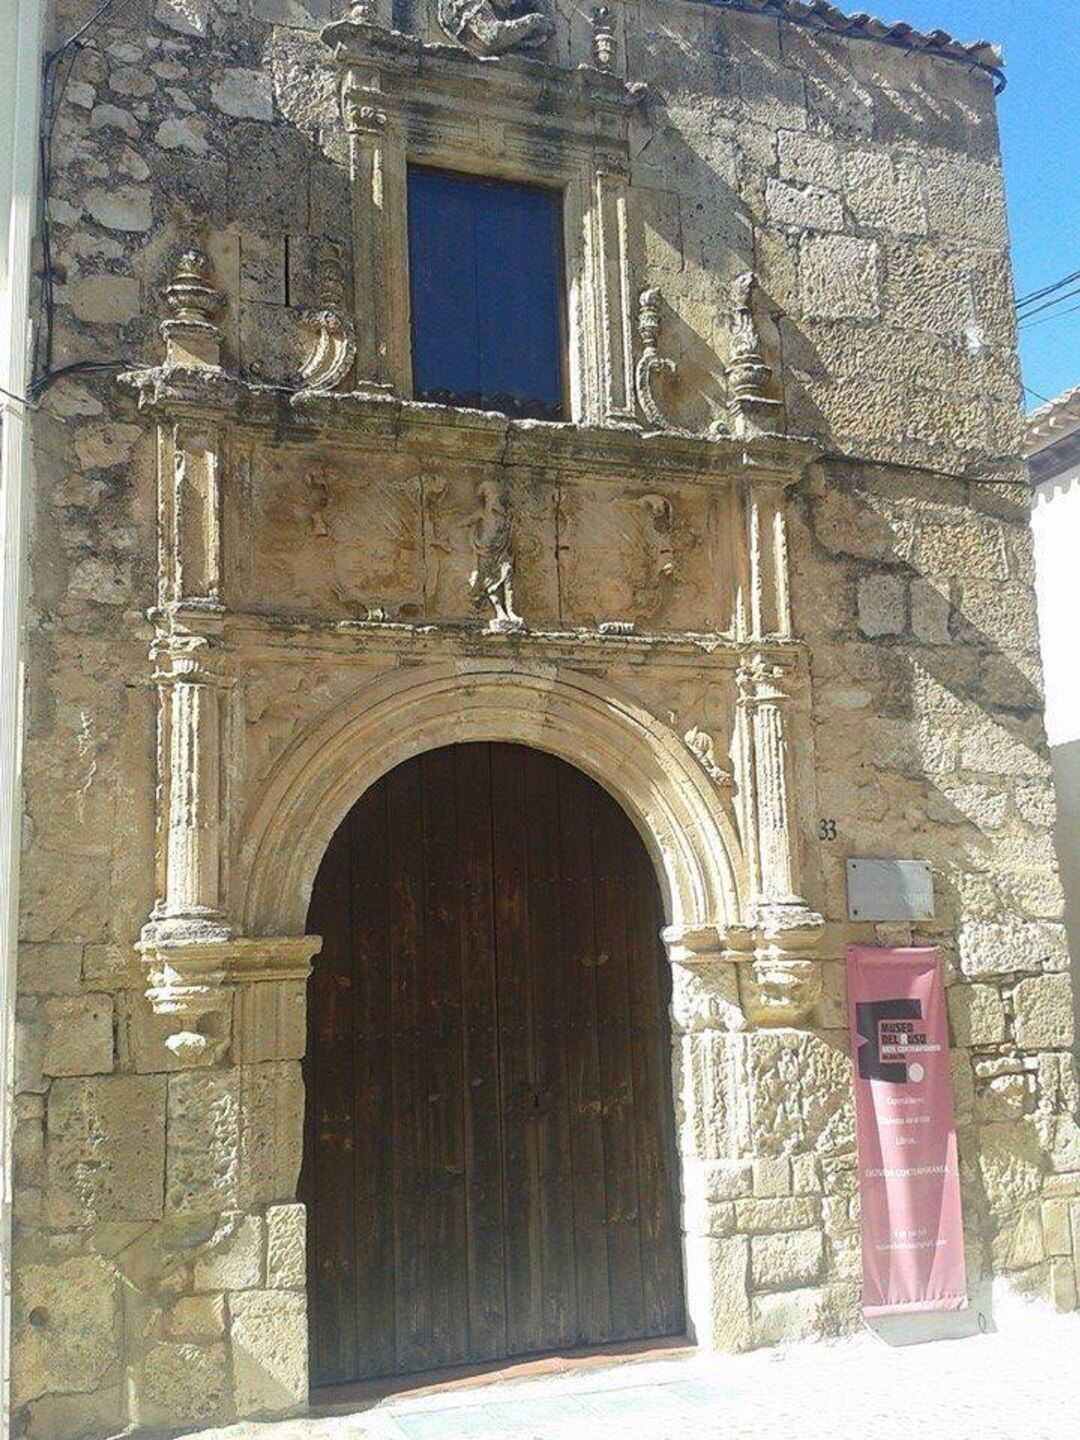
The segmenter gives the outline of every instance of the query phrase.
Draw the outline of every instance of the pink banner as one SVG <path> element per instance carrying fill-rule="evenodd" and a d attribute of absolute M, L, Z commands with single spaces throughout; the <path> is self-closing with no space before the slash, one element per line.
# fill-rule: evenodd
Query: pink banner
<path fill-rule="evenodd" d="M 955 1311 L 967 1308 L 962 1220 L 946 1014 L 939 952 L 934 949 L 886 949 L 852 946 L 847 950 L 847 992 L 854 1072 L 863 1262 L 862 1310 L 866 1317 L 925 1311 Z"/>

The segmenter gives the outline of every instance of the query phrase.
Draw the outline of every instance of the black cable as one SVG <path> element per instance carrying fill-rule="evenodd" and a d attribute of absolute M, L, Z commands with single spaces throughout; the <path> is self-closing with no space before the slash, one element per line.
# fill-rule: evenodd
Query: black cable
<path fill-rule="evenodd" d="M 1080 304 L 1054 314 L 1044 316 L 1042 319 L 1033 321 L 1030 325 L 1019 325 L 1021 331 L 1031 328 L 1036 328 L 1041 325 L 1067 316 L 1074 313 L 1080 309 Z"/>
<path fill-rule="evenodd" d="M 52 140 L 64 93 L 85 42 L 82 37 L 113 10 L 132 0 L 103 0 L 102 4 L 70 35 L 45 56 L 43 66 L 42 99 L 42 122 L 39 137 L 40 200 L 38 225 L 42 256 L 41 301 L 42 323 L 34 337 L 34 353 L 32 359 L 32 376 L 28 389 L 30 396 L 42 394 L 54 377 L 52 364 L 55 322 L 55 302 L 50 220 L 48 211 L 52 177 Z M 67 66 L 61 71 L 61 62 L 69 55 Z M 42 344 L 44 348 L 43 363 L 39 363 Z M 120 361 L 115 368 L 123 368 Z"/>
<path fill-rule="evenodd" d="M 1068 299 L 1080 294 L 1080 286 L 1078 286 L 1043 302 L 1043 303 L 1025 311 L 1019 318 L 1021 323 L 1028 321 L 1035 315 L 1043 311 L 1054 308 Z"/>
<path fill-rule="evenodd" d="M 1080 280 L 1080 269 L 1043 288 L 1017 299 L 1016 306 L 1018 310 L 1059 290 L 1066 285 Z"/>

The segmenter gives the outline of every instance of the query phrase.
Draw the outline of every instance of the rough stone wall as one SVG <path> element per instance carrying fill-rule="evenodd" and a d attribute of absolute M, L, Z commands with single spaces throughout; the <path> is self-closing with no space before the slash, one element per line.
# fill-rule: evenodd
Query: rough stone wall
<path fill-rule="evenodd" d="M 805 1025 L 755 1030 L 741 1014 L 731 959 L 682 974 L 674 996 L 689 1289 L 709 1292 L 700 1337 L 735 1348 L 851 1328 L 857 1312 L 858 1238 L 841 952 L 848 940 L 909 941 L 909 928 L 848 925 L 842 865 L 847 854 L 921 855 L 933 862 L 938 920 L 918 932 L 946 950 L 971 1281 L 1007 1272 L 1064 1307 L 1075 1305 L 1080 1173 L 1068 966 L 1051 838 L 1054 804 L 1042 725 L 1025 474 L 1017 463 L 1019 397 L 1000 172 L 990 82 L 958 65 L 677 0 L 613 6 L 627 76 L 650 84 L 630 131 L 633 284 L 664 293 L 665 412 L 695 430 L 722 412 L 732 281 L 754 270 L 763 340 L 790 431 L 820 445 L 789 507 L 794 634 L 807 643 L 792 766 L 807 899 L 823 916 L 819 1002 Z M 303 982 L 237 986 L 229 1049 L 211 1069 L 184 1068 L 159 1042 L 134 944 L 162 892 L 157 701 L 148 655 L 157 585 L 157 427 L 108 376 L 83 373 L 52 386 L 37 417 L 19 1002 L 14 1394 L 23 1434 L 54 1440 L 287 1409 L 305 1396 L 303 1211 L 293 1202 L 301 1149 Z M 354 435 L 224 425 L 225 602 L 232 667 L 226 898 L 242 895 L 244 827 L 288 747 L 352 701 L 365 682 L 406 665 L 488 653 L 477 634 L 392 635 L 362 647 L 346 626 L 384 604 L 403 622 L 466 621 L 479 486 L 510 483 L 520 612 L 560 641 L 498 637 L 508 663 L 574 666 L 631 696 L 677 737 L 705 734 L 717 778 L 737 766 L 735 664 L 718 641 L 678 642 L 678 632 L 731 633 L 739 561 L 731 494 L 694 469 L 632 446 L 603 473 L 567 453 L 552 461 L 504 426 L 475 422 L 432 442 L 406 425 Z M 75 58 L 55 123 L 50 203 L 56 310 L 55 361 L 159 361 L 160 294 L 182 249 L 198 242 L 215 261 L 226 367 L 259 382 L 291 384 L 307 343 L 301 311 L 315 304 L 318 242 L 338 244 L 351 283 L 351 191 L 331 58 L 317 31 L 344 8 L 330 0 L 134 0 L 96 26 Z M 587 59 L 588 18 L 558 6 L 554 58 Z M 55 0 L 54 35 L 72 34 L 98 0 Z M 598 632 L 604 621 L 673 637 L 670 649 Z M 395 23 L 438 39 L 431 15 L 402 3 Z M 746 829 L 739 797 L 723 791 L 733 830 Z"/>

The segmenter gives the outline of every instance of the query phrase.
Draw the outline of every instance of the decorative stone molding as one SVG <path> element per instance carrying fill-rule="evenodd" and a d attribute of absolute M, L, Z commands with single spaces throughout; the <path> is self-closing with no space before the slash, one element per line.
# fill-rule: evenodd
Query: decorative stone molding
<path fill-rule="evenodd" d="M 540 48 L 548 42 L 554 33 L 554 24 L 548 16 L 539 12 L 505 16 L 501 12 L 504 7 L 489 0 L 438 0 L 437 13 L 440 26 L 448 36 L 478 56 L 493 57 L 517 50 L 530 50 Z"/>
<path fill-rule="evenodd" d="M 635 819 L 656 863 L 670 923 L 681 931 L 722 931 L 725 918 L 741 915 L 746 874 L 739 839 L 722 797 L 679 735 L 610 683 L 561 664 L 528 664 L 508 658 L 459 658 L 450 661 L 399 667 L 362 687 L 350 702 L 307 731 L 275 767 L 241 835 L 235 876 L 236 912 L 244 932 L 294 933 L 303 928 L 311 887 L 329 839 L 360 793 L 404 758 L 444 744 L 494 740 L 533 744 L 566 759 L 601 782 Z"/>
<path fill-rule="evenodd" d="M 678 427 L 665 415 L 653 391 L 654 377 L 660 373 L 672 374 L 676 373 L 676 363 L 671 359 L 660 356 L 658 346 L 661 324 L 661 292 L 656 287 L 641 291 L 637 320 L 638 336 L 642 348 L 635 370 L 635 390 L 638 404 L 650 425 L 657 431 L 679 431 Z"/>
<path fill-rule="evenodd" d="M 712 735 L 696 726 L 692 726 L 684 735 L 685 742 L 698 759 L 703 768 L 716 784 L 722 786 L 729 786 L 732 782 L 732 775 L 720 766 L 716 759 L 715 741 Z"/>
<path fill-rule="evenodd" d="M 747 975 L 739 974 L 744 1006 L 753 1022 L 764 1025 L 806 1024 L 819 997 L 820 981 L 817 968 L 809 959 L 822 932 L 824 921 L 801 897 L 798 835 L 793 806 L 790 725 L 786 715 L 792 701 L 791 677 L 792 657 L 776 649 L 750 653 L 737 673 L 741 768 L 739 789 L 744 796 L 744 824 L 752 894 L 746 925 L 728 933 L 733 950 L 752 965 Z"/>
<path fill-rule="evenodd" d="M 319 258 L 316 281 L 321 308 L 307 313 L 305 319 L 315 332 L 314 343 L 300 370 L 301 390 L 311 392 L 330 392 L 336 389 L 347 376 L 356 358 L 356 332 L 354 319 L 346 312 L 344 302 L 345 278 L 339 246 L 326 243 Z"/>
<path fill-rule="evenodd" d="M 614 25 L 610 9 L 605 5 L 593 10 L 591 19 L 592 25 L 592 44 L 593 62 L 597 69 L 607 72 L 613 71 L 615 67 L 616 43 Z"/>

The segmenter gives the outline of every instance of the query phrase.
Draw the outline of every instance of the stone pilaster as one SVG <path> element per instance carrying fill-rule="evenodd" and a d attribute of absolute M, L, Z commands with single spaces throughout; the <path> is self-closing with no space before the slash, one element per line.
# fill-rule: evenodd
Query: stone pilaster
<path fill-rule="evenodd" d="M 597 348 L 593 369 L 598 387 L 595 422 L 628 430 L 639 428 L 636 406 L 627 223 L 628 188 L 629 176 L 623 155 L 612 153 L 598 155 L 590 198 L 586 254 L 598 323 L 590 339 Z"/>

